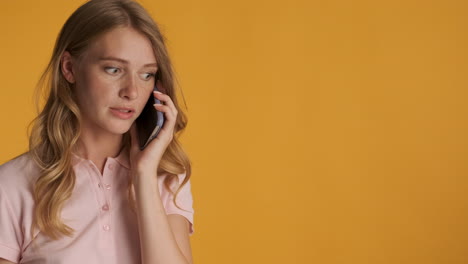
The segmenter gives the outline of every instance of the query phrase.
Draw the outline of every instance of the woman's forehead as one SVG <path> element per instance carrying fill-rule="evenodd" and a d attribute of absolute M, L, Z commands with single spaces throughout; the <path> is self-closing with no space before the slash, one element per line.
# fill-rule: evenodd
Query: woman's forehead
<path fill-rule="evenodd" d="M 119 58 L 131 64 L 139 64 L 143 65 L 156 63 L 156 59 L 151 41 L 146 36 L 135 30 L 129 27 L 123 28 L 119 27 L 103 34 L 97 38 L 90 44 L 88 52 L 90 58 L 98 59 L 105 58 Z"/>

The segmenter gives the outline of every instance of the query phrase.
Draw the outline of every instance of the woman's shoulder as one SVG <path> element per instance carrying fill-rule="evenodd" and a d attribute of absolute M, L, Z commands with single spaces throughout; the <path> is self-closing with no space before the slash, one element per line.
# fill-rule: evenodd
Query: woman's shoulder
<path fill-rule="evenodd" d="M 39 173 L 38 167 L 35 163 L 31 156 L 27 151 L 15 157 L 0 165 L 0 185 L 3 190 L 10 188 L 16 188 L 16 189 L 20 186 L 25 186 L 32 182 L 36 177 Z"/>

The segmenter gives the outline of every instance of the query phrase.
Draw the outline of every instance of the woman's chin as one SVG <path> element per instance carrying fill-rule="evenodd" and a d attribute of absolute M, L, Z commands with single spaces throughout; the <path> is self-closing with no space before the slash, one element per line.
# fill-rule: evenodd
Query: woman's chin
<path fill-rule="evenodd" d="M 128 122 L 128 124 L 117 124 L 111 125 L 106 129 L 110 132 L 114 134 L 117 134 L 122 135 L 128 132 L 129 131 L 132 124 L 133 123 Z"/>

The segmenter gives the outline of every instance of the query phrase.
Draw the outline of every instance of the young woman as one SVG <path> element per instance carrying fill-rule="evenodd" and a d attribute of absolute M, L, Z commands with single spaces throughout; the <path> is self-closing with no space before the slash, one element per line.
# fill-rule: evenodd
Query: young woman
<path fill-rule="evenodd" d="M 189 235 L 193 234 L 193 203 L 190 184 L 191 166 L 188 158 L 178 142 L 178 136 L 186 126 L 187 120 L 177 102 L 172 67 L 162 35 L 157 25 L 142 6 L 132 0 L 90 0 L 77 9 L 65 23 L 57 39 L 50 63 L 41 78 L 39 87 L 46 87 L 46 103 L 33 123 L 30 133 L 29 151 L 18 156 L 0 166 L 0 263 L 143 263 L 147 264 L 192 263 Z M 148 100 L 154 96 L 163 103 L 153 107 L 164 113 L 165 123 L 157 137 L 144 149 L 140 151 L 135 119 L 139 116 Z M 153 93 L 154 83 L 162 93 Z"/>

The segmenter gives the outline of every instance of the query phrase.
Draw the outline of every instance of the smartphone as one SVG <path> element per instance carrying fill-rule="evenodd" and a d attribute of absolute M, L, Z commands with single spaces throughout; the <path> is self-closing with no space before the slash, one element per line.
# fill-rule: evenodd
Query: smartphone
<path fill-rule="evenodd" d="M 157 137 L 165 121 L 163 112 L 156 110 L 153 104 L 157 103 L 161 104 L 161 101 L 154 97 L 152 92 L 142 112 L 135 121 L 136 123 L 137 131 L 139 139 L 139 144 L 140 150 L 143 150 L 153 139 Z M 155 83 L 153 90 L 158 91 L 156 84 L 157 80 L 156 78 Z"/>

